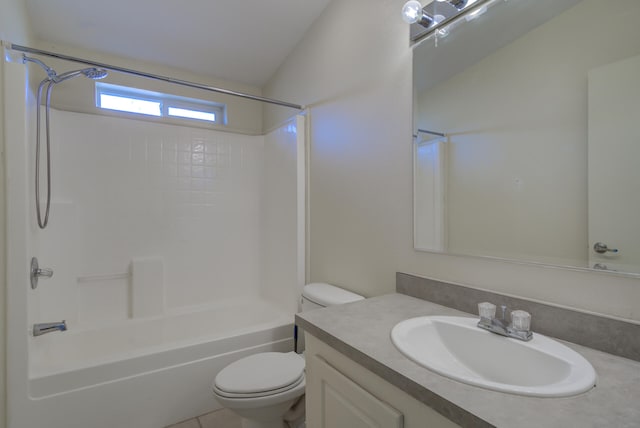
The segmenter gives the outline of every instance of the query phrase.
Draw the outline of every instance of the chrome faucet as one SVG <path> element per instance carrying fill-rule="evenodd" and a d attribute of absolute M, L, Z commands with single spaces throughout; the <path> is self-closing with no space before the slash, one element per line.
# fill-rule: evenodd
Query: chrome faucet
<path fill-rule="evenodd" d="M 33 325 L 33 336 L 38 336 L 42 335 L 56 331 L 66 331 L 67 329 L 66 321 L 64 320 L 60 322 L 44 323 L 38 323 Z"/>
<path fill-rule="evenodd" d="M 510 323 L 507 319 L 507 305 L 501 305 L 500 310 L 500 318 L 495 317 L 495 310 L 493 316 L 489 317 L 482 313 L 481 309 L 481 318 L 477 325 L 478 327 L 500 335 L 525 341 L 529 341 L 534 337 L 529 327 L 530 315 L 524 311 L 514 311 L 514 314 L 518 312 L 517 316 L 522 317 L 525 313 L 526 321 L 519 319 L 515 327 L 513 318 L 517 315 L 512 315 L 512 322 Z M 495 309 L 494 305 L 490 306 Z M 526 325 L 523 328 L 522 324 Z"/>

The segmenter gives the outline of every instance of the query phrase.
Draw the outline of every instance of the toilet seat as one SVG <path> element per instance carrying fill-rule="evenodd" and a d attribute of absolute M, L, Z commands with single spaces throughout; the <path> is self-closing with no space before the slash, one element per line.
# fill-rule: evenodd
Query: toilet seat
<path fill-rule="evenodd" d="M 305 379 L 304 372 L 305 362 L 303 358 L 294 352 L 285 353 L 271 352 L 265 352 L 243 358 L 229 365 L 219 372 L 214 381 L 213 388 L 216 394 L 220 396 L 233 399 L 254 398 L 276 395 L 297 388 Z"/>
<path fill-rule="evenodd" d="M 213 388 L 215 393 L 220 396 L 227 398 L 235 398 L 239 399 L 248 398 L 256 398 L 270 396 L 280 394 L 295 388 L 305 381 L 305 377 L 303 373 L 293 384 L 285 386 L 281 388 L 276 389 L 267 391 L 251 393 L 234 393 L 222 390 L 214 384 Z"/>

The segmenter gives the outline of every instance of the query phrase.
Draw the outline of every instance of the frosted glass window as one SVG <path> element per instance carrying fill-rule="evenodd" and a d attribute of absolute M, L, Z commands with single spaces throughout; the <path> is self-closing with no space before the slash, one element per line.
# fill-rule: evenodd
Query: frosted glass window
<path fill-rule="evenodd" d="M 168 115 L 186 118 L 202 120 L 213 122 L 216 122 L 216 114 L 212 112 L 208 112 L 188 109 L 172 107 L 168 107 Z"/>
<path fill-rule="evenodd" d="M 112 110 L 156 116 L 160 116 L 162 115 L 160 102 L 131 98 L 120 96 L 105 94 L 100 94 L 100 100 L 99 107 Z"/>
<path fill-rule="evenodd" d="M 171 118 L 175 120 L 196 120 L 203 121 L 218 125 L 226 125 L 226 105 L 212 101 L 192 98 L 129 87 L 100 82 L 96 82 L 96 107 L 128 113 L 133 113 L 165 118 Z"/>

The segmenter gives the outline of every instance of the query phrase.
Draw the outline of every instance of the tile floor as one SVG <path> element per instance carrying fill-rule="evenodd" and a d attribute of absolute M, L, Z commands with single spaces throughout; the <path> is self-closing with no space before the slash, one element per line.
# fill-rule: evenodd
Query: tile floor
<path fill-rule="evenodd" d="M 222 409 L 179 423 L 166 428 L 241 428 L 241 423 L 240 418 L 228 409 Z"/>

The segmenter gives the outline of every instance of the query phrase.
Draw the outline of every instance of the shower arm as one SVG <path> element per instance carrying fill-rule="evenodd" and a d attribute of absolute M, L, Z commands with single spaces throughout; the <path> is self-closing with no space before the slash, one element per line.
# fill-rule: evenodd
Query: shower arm
<path fill-rule="evenodd" d="M 22 57 L 22 61 L 25 65 L 28 62 L 32 62 L 37 64 L 44 69 L 49 79 L 53 80 L 57 77 L 57 73 L 53 69 L 49 67 L 40 60 L 36 58 L 29 57 L 25 54 L 23 54 Z"/>

